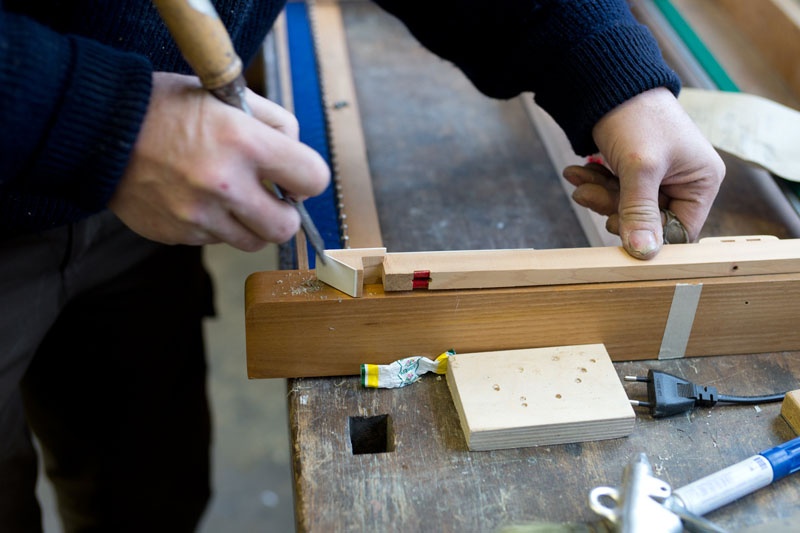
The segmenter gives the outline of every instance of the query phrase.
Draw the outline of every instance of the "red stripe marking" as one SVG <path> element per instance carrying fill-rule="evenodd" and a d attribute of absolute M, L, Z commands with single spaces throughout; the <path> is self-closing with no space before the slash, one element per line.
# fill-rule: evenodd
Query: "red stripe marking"
<path fill-rule="evenodd" d="M 412 286 L 413 289 L 426 289 L 429 287 L 430 279 L 430 271 L 428 270 L 413 271 Z"/>

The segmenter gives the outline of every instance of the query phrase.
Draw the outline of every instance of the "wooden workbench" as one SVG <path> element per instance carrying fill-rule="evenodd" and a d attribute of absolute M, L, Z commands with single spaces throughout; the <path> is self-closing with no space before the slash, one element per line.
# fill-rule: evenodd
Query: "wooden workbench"
<path fill-rule="evenodd" d="M 533 521 L 585 523 L 598 520 L 588 507 L 588 492 L 597 485 L 619 485 L 624 467 L 635 453 L 646 452 L 657 476 L 678 487 L 794 436 L 778 414 L 781 405 L 719 406 L 668 419 L 653 420 L 642 410 L 631 437 L 597 442 L 485 452 L 468 452 L 445 379 L 430 375 L 405 389 L 362 390 L 356 377 L 290 379 L 288 387 L 298 531 L 492 531 L 504 525 Z M 586 241 L 544 149 L 519 100 L 504 102 L 488 100 L 475 91 L 456 69 L 425 52 L 398 23 L 367 2 L 342 3 L 384 242 L 390 251 L 587 246 Z M 619 375 L 645 375 L 649 367 L 677 374 L 700 384 L 715 385 L 723 394 L 756 395 L 800 388 L 800 355 L 796 353 L 769 354 L 615 363 Z M 703 234 L 708 235 L 772 234 L 782 238 L 798 236 L 796 219 L 777 203 L 773 186 L 748 178 L 749 168 L 727 157 L 728 176 Z M 790 516 L 800 500 L 800 476 L 791 477 L 707 516 L 731 530 Z M 645 384 L 627 383 L 629 396 L 645 400 Z M 361 417 L 369 417 L 355 444 L 349 431 Z M 449 346 L 431 347 L 431 351 L 458 348 L 458 338 Z M 370 453 L 354 453 L 365 446 Z"/>
<path fill-rule="evenodd" d="M 599 485 L 619 486 L 623 469 L 634 453 L 646 452 L 656 475 L 676 488 L 735 463 L 794 436 L 788 426 L 778 415 L 781 405 L 727 406 L 696 410 L 689 415 L 657 420 L 639 415 L 633 434 L 627 438 L 576 444 L 481 452 L 469 452 L 444 378 L 429 376 L 403 389 L 363 390 L 356 377 L 291 379 L 289 391 L 298 531 L 495 531 L 499 526 L 531 521 L 578 522 L 598 521 L 588 506 L 589 491 Z M 650 363 L 616 363 L 620 375 L 645 375 L 649 367 L 684 376 L 698 383 L 716 385 L 722 392 L 750 395 L 797 387 L 800 380 L 800 356 L 786 353 L 751 356 L 733 356 Z M 792 476 L 707 516 L 720 525 L 735 531 L 742 527 L 791 516 L 800 501 L 800 477 Z M 349 430 L 351 417 L 377 417 L 388 415 L 393 450 L 382 453 L 354 454 Z M 644 384 L 627 384 L 630 396 L 646 400 Z M 386 429 L 376 422 L 375 439 L 386 439 Z"/>

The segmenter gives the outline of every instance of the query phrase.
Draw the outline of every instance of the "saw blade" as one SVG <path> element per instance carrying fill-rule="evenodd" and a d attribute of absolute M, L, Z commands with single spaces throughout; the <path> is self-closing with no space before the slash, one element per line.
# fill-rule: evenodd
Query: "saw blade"
<path fill-rule="evenodd" d="M 338 2 L 309 2 L 308 7 L 313 41 L 316 52 L 319 75 L 319 85 L 328 132 L 328 144 L 334 183 L 335 199 L 343 248 L 374 248 L 383 246 L 378 214 L 375 202 L 365 142 L 352 71 L 350 65 L 341 7 Z"/>

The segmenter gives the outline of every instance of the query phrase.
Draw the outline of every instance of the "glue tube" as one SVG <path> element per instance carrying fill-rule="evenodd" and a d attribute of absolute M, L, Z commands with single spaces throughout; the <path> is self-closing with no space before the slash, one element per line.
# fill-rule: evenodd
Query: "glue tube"
<path fill-rule="evenodd" d="M 691 513 L 700 516 L 712 511 L 800 470 L 800 436 L 780 445 L 763 451 L 740 462 L 673 491 L 670 503 L 679 505 Z"/>
<path fill-rule="evenodd" d="M 406 386 L 419 380 L 422 375 L 429 372 L 440 374 L 446 373 L 448 357 L 456 354 L 452 349 L 439 355 L 435 360 L 419 356 L 413 356 L 395 361 L 387 365 L 361 364 L 361 382 L 364 387 L 371 388 L 397 388 Z"/>

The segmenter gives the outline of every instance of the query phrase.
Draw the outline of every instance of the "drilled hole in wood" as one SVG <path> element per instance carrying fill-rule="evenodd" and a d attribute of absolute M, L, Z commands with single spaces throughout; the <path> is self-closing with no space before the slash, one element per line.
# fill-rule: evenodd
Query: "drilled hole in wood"
<path fill-rule="evenodd" d="M 382 414 L 384 415 L 349 417 L 349 429 L 352 451 L 353 455 L 362 454 L 384 453 L 394 451 L 394 437 L 391 417 L 387 414 Z"/>

